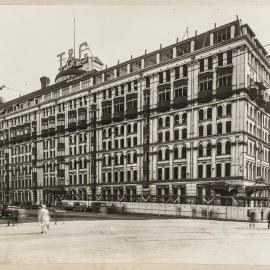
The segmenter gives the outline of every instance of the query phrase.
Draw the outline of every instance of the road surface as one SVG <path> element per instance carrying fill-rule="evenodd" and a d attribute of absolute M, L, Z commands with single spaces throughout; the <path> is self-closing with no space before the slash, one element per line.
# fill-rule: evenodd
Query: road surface
<path fill-rule="evenodd" d="M 256 224 L 256 229 L 249 229 L 249 224 L 242 222 L 229 222 L 202 220 L 176 219 L 146 219 L 120 220 L 114 219 L 67 221 L 52 225 L 47 235 L 41 234 L 39 224 L 34 222 L 30 223 L 18 224 L 14 227 L 9 227 L 0 224 L 0 264 L 24 264 L 47 263 L 164 263 L 220 264 L 270 265 L 270 230 L 266 229 L 266 223 Z"/>

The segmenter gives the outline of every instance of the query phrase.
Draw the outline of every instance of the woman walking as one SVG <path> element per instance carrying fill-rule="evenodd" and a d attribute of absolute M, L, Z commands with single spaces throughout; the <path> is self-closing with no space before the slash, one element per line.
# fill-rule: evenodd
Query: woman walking
<path fill-rule="evenodd" d="M 40 208 L 38 217 L 41 228 L 41 233 L 45 233 L 46 235 L 48 228 L 49 230 L 50 215 L 48 210 L 47 210 L 45 205 L 42 205 L 41 210 Z"/>

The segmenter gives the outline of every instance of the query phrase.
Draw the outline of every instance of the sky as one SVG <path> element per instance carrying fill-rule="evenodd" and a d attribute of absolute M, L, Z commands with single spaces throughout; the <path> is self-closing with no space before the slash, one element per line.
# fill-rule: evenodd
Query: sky
<path fill-rule="evenodd" d="M 199 34 L 213 28 L 215 23 L 219 26 L 232 21 L 236 19 L 236 15 L 244 22 L 250 25 L 262 45 L 270 43 L 270 6 L 249 6 L 245 5 L 239 6 L 105 6 L 89 6 L 83 5 L 79 6 L 15 6 L 0 6 L 0 86 L 5 85 L 12 89 L 3 89 L 0 94 L 6 101 L 36 90 L 40 89 L 40 76 L 48 76 L 53 84 L 59 67 L 57 55 L 63 51 L 67 53 L 68 49 L 73 47 L 73 18 L 76 17 L 76 52 L 78 56 L 78 45 L 86 41 L 94 54 L 100 58 L 108 67 L 129 59 L 131 55 L 135 57 L 144 54 L 145 49 L 149 52 L 158 49 L 161 43 L 165 46 L 174 43 L 178 37 L 181 41 L 188 26 L 189 37 L 193 37 L 196 29 Z M 270 50 L 270 46 L 265 48 Z"/>

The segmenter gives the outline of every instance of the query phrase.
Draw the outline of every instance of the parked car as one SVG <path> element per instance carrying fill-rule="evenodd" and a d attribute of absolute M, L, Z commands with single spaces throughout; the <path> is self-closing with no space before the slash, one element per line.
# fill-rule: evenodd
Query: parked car
<path fill-rule="evenodd" d="M 77 202 L 79 203 L 74 203 L 73 211 L 80 211 L 80 212 L 88 210 L 87 209 L 87 208 L 86 204 L 82 203 Z"/>
<path fill-rule="evenodd" d="M 2 206 L 1 213 L 1 217 L 6 218 L 14 219 L 14 221 L 18 222 L 18 214 L 19 216 L 18 207 L 16 206 L 12 206 L 5 204 Z"/>

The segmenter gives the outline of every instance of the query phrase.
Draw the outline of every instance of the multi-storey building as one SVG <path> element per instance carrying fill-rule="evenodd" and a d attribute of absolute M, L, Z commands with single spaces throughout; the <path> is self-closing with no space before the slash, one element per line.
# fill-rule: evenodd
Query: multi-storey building
<path fill-rule="evenodd" d="M 256 38 L 250 27 L 238 20 L 158 50 L 110 67 L 104 67 L 98 58 L 86 55 L 75 60 L 71 51 L 66 65 L 61 64 L 60 71 L 53 85 L 48 85 L 46 78 L 42 78 L 43 87 L 39 90 L 5 103 L 1 105 L 0 126 L 0 200 L 41 202 L 61 199 L 63 195 L 73 198 L 83 199 L 100 197 L 104 200 L 113 196 L 149 194 L 166 196 L 218 194 L 223 195 L 244 195 L 248 187 L 255 186 L 259 182 L 268 183 L 270 178 L 270 117 L 269 86 L 270 63 L 265 49 Z M 267 187 L 263 192 L 267 195 Z"/>

